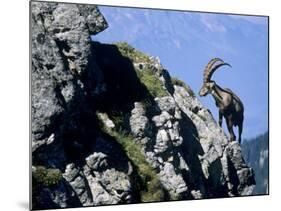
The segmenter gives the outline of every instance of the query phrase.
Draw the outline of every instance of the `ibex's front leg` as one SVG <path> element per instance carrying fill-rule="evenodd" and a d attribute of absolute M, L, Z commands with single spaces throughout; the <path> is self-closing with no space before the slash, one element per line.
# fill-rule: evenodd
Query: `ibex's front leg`
<path fill-rule="evenodd" d="M 219 126 L 222 127 L 222 119 L 223 121 L 222 117 L 223 119 L 223 114 L 221 110 L 219 110 Z"/>
<path fill-rule="evenodd" d="M 229 133 L 230 133 L 230 141 L 235 141 L 236 139 L 236 137 L 233 130 L 233 123 L 231 117 L 232 116 L 228 116 L 226 119 L 226 121 Z"/>

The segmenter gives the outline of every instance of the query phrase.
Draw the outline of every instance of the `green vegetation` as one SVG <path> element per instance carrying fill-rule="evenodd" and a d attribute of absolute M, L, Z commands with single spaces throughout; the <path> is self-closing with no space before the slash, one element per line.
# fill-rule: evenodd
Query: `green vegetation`
<path fill-rule="evenodd" d="M 114 44 L 118 47 L 118 49 L 123 56 L 130 58 L 132 62 L 137 63 L 143 62 L 148 63 L 150 62 L 150 57 L 141 52 L 137 50 L 128 44 L 129 43 L 123 42 L 118 42 Z"/>
<path fill-rule="evenodd" d="M 133 163 L 137 168 L 137 171 L 140 176 L 145 187 L 144 190 L 141 190 L 141 200 L 144 202 L 155 201 L 159 201 L 163 200 L 164 196 L 163 190 L 162 189 L 161 184 L 155 171 L 148 163 L 142 153 L 141 148 L 138 144 L 135 143 L 132 136 L 121 131 L 117 132 L 115 131 L 110 133 L 122 146 L 126 153 L 128 157 Z"/>
<path fill-rule="evenodd" d="M 182 200 L 182 197 L 178 194 L 174 192 L 175 193 L 169 193 L 169 200 L 173 201 Z"/>
<path fill-rule="evenodd" d="M 59 169 L 55 169 L 47 168 L 43 166 L 36 166 L 34 170 L 32 170 L 32 208 L 35 209 L 39 209 L 38 205 L 41 200 L 39 194 L 42 189 L 46 187 L 50 188 L 56 186 L 62 179 L 62 174 L 60 170 Z"/>
<path fill-rule="evenodd" d="M 125 129 L 128 128 L 128 115 L 130 115 L 131 107 L 127 110 L 126 103 L 121 107 L 112 108 L 100 111 L 108 114 L 107 115 L 115 124 L 115 129 L 106 128 L 98 114 L 101 130 L 115 139 L 119 143 L 134 167 L 134 174 L 136 178 L 133 182 L 137 188 L 140 195 L 140 199 L 142 202 L 163 201 L 168 197 L 158 177 L 156 172 L 147 161 L 142 149 L 142 146 L 135 141 L 133 136 Z M 159 97 L 163 97 L 169 95 L 163 83 L 154 69 L 153 62 L 150 57 L 135 49 L 125 42 L 115 43 L 122 56 L 129 58 L 133 64 L 140 63 L 139 68 L 134 68 L 137 78 L 141 83 L 141 87 L 145 88 L 148 90 L 138 89 L 135 90 L 141 90 L 141 96 L 133 102 L 141 102 L 144 106 L 147 115 L 149 115 L 150 110 L 153 109 L 154 98 Z M 181 84 L 189 93 L 193 93 L 188 86 L 181 82 Z M 169 197 L 173 200 L 178 199 L 178 195 L 174 194 Z M 124 92 L 129 92 L 125 88 Z M 180 83 L 179 80 L 175 83 Z"/>
<path fill-rule="evenodd" d="M 42 186 L 47 187 L 51 187 L 57 185 L 62 178 L 62 174 L 60 170 L 58 169 L 53 169 L 49 168 L 49 169 L 43 166 L 37 166 L 36 168 L 32 173 L 33 184 Z"/>
<path fill-rule="evenodd" d="M 137 74 L 140 80 L 146 87 L 150 93 L 154 98 L 157 97 L 163 97 L 168 95 L 168 93 L 166 89 L 164 87 L 162 81 L 148 68 L 141 71 L 137 70 Z"/>
<path fill-rule="evenodd" d="M 121 130 L 117 131 L 107 129 L 103 127 L 104 132 L 115 138 L 122 147 L 128 157 L 131 161 L 135 167 L 138 175 L 140 176 L 142 184 L 138 184 L 140 187 L 140 193 L 141 201 L 144 202 L 160 201 L 164 200 L 164 191 L 162 186 L 155 171 L 149 164 L 146 160 L 142 152 L 141 146 L 135 142 L 133 137 L 129 134 Z"/>
<path fill-rule="evenodd" d="M 184 82 L 181 80 L 177 78 L 173 77 L 171 77 L 171 78 L 173 85 L 181 86 L 182 87 L 187 91 L 190 96 L 195 97 L 195 95 L 191 88 Z"/>
<path fill-rule="evenodd" d="M 142 71 L 137 69 L 135 70 L 137 74 L 138 77 L 143 85 L 145 85 L 148 90 L 153 97 L 161 97 L 169 95 L 167 91 L 164 87 L 162 82 L 152 69 L 151 63 L 151 59 L 148 56 L 141 52 L 137 50 L 125 42 L 117 42 L 119 43 L 115 43 L 122 55 L 129 58 L 133 63 L 144 63 Z"/>

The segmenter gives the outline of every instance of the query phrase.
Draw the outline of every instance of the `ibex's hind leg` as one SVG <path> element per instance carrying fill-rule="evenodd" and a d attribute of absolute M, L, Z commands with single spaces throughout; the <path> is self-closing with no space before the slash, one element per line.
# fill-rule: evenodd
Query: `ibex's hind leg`
<path fill-rule="evenodd" d="M 243 129 L 243 123 L 241 123 L 238 125 L 239 134 L 239 138 L 238 139 L 240 145 L 241 142 L 241 136 Z"/>
<path fill-rule="evenodd" d="M 230 141 L 235 141 L 236 139 L 236 137 L 233 130 L 233 123 L 231 119 L 232 118 L 230 118 L 226 120 L 228 130 L 230 134 Z"/>

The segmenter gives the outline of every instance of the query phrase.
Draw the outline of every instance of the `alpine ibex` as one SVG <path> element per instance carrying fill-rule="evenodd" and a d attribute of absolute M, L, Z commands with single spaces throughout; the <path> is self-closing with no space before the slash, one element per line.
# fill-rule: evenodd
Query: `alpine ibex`
<path fill-rule="evenodd" d="M 231 90 L 226 88 L 224 89 L 217 85 L 211 78 L 213 74 L 216 70 L 222 66 L 226 65 L 231 67 L 232 66 L 218 58 L 213 58 L 206 66 L 204 72 L 203 85 L 199 93 L 200 96 L 205 96 L 210 93 L 213 97 L 219 110 L 219 125 L 222 126 L 222 117 L 224 117 L 226 121 L 227 127 L 230 134 L 230 141 L 237 140 L 233 131 L 233 126 L 238 126 L 239 130 L 239 138 L 238 140 L 240 145 L 241 140 L 241 136 L 243 128 L 244 111 L 244 107 L 242 102 L 237 95 L 234 94 Z"/>

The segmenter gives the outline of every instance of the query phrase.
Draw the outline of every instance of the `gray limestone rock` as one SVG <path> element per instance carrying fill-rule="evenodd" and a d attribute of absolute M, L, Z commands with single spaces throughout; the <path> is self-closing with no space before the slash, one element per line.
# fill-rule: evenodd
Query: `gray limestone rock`
<path fill-rule="evenodd" d="M 253 170 L 246 165 L 242 156 L 241 149 L 237 142 L 230 142 L 211 114 L 187 88 L 177 85 L 173 86 L 169 73 L 161 64 L 159 58 L 153 57 L 135 64 L 130 63 L 134 59 L 123 58 L 128 68 L 128 74 L 136 68 L 140 71 L 140 66 L 151 70 L 162 83 L 166 93 L 164 97 L 157 97 L 153 99 L 148 93 L 143 93 L 136 98 L 121 98 L 120 105 L 105 105 L 112 109 L 106 112 L 97 110 L 104 109 L 109 87 L 118 89 L 120 84 L 109 84 L 117 82 L 108 79 L 102 66 L 96 59 L 108 61 L 95 55 L 90 37 L 106 29 L 108 25 L 96 6 L 59 3 L 31 2 L 32 47 L 31 56 L 31 73 L 32 153 L 33 165 L 43 165 L 48 167 L 60 169 L 63 174 L 63 179 L 53 187 L 42 187 L 37 194 L 40 200 L 35 207 L 40 208 L 53 208 L 72 207 L 140 202 L 139 192 L 140 182 L 135 178 L 140 177 L 138 170 L 140 164 L 130 159 L 127 144 L 134 144 L 139 145 L 145 161 L 155 171 L 160 184 L 167 192 L 168 199 L 193 199 L 247 195 L 251 195 L 255 183 Z M 116 124 L 109 114 L 114 114 L 114 109 L 123 115 L 124 124 L 121 132 L 116 130 Z M 130 138 L 126 143 L 113 134 L 106 133 L 101 124 L 109 131 L 123 135 L 128 133 Z M 115 50 L 113 45 L 107 47 L 106 51 Z M 123 55 L 117 52 L 119 57 Z M 137 76 L 135 72 L 131 75 Z"/>

